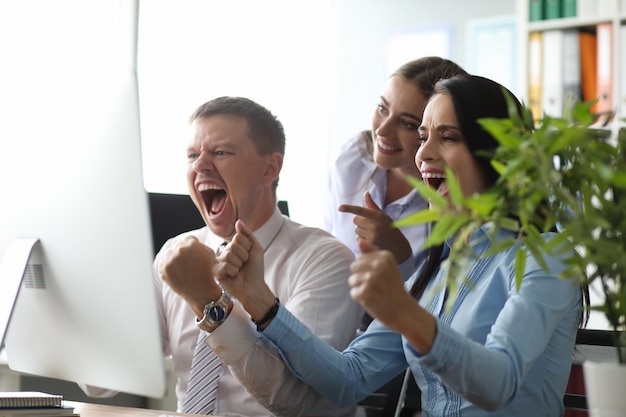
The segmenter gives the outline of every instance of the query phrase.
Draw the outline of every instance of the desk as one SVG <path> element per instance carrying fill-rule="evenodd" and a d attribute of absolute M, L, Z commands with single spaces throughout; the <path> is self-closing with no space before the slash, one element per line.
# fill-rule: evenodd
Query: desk
<path fill-rule="evenodd" d="M 150 409 L 137 408 L 107 405 L 88 403 L 69 401 L 64 401 L 64 403 L 75 407 L 75 412 L 80 414 L 81 417 L 163 417 L 186 416 L 198 416 L 194 414 L 179 413 L 175 412 Z"/>

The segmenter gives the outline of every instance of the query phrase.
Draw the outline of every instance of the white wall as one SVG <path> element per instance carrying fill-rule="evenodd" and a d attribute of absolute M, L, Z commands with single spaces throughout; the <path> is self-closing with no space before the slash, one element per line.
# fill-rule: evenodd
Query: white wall
<path fill-rule="evenodd" d="M 333 16 L 330 0 L 303 3 L 286 0 L 255 1 L 237 0 L 224 2 L 179 0 L 173 1 L 146 0 L 140 3 L 138 61 L 145 181 L 147 190 L 185 193 L 185 150 L 189 140 L 187 124 L 188 117 L 197 106 L 213 98 L 224 95 L 235 95 L 248 97 L 269 108 L 283 122 L 287 136 L 286 158 L 278 190 L 279 198 L 289 200 L 292 217 L 304 223 L 315 224 L 320 209 L 317 205 L 324 186 L 320 180 L 326 171 L 326 151 L 330 119 L 331 80 L 335 58 Z"/>
<path fill-rule="evenodd" d="M 184 148 L 187 139 L 186 118 L 197 105 L 219 95 L 245 95 L 270 108 L 284 123 L 287 135 L 287 150 L 278 198 L 288 199 L 293 219 L 311 225 L 320 225 L 330 159 L 339 145 L 360 130 L 367 128 L 378 96 L 390 72 L 387 52 L 389 40 L 397 34 L 410 34 L 421 30 L 443 28 L 450 31 L 450 47 L 446 56 L 464 66 L 466 25 L 467 20 L 514 14 L 516 0 L 445 0 L 437 2 L 422 0 L 317 0 L 313 2 L 286 0 L 235 0 L 227 2 L 145 0 L 140 4 L 139 65 L 146 186 L 150 191 L 187 192 L 184 180 Z M 428 47 L 406 51 L 407 60 L 432 54 Z"/>

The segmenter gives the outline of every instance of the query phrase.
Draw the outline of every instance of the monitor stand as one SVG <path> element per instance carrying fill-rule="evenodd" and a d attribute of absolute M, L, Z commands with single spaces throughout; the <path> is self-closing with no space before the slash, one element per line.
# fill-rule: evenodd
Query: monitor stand
<path fill-rule="evenodd" d="M 19 238 L 10 242 L 5 251 L 4 255 L 0 261 L 0 347 L 3 346 L 8 329 L 11 317 L 18 297 L 29 259 L 34 248 L 39 242 L 39 238 Z"/>

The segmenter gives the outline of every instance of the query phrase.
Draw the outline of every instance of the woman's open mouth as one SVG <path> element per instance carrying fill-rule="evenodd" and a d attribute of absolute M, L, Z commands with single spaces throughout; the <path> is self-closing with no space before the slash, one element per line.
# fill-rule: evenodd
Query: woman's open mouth
<path fill-rule="evenodd" d="M 445 174 L 441 173 L 424 172 L 426 173 L 422 173 L 422 179 L 428 186 L 433 188 L 437 190 L 439 194 L 443 194 L 447 192 L 447 184 Z"/>

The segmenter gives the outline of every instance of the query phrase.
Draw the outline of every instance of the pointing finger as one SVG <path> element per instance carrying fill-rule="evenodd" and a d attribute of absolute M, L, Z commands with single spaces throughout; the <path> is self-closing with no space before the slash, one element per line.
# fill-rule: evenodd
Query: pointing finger
<path fill-rule="evenodd" d="M 364 198 L 365 206 L 369 209 L 381 212 L 382 211 L 374 201 L 370 193 L 366 191 L 364 194 Z"/>

